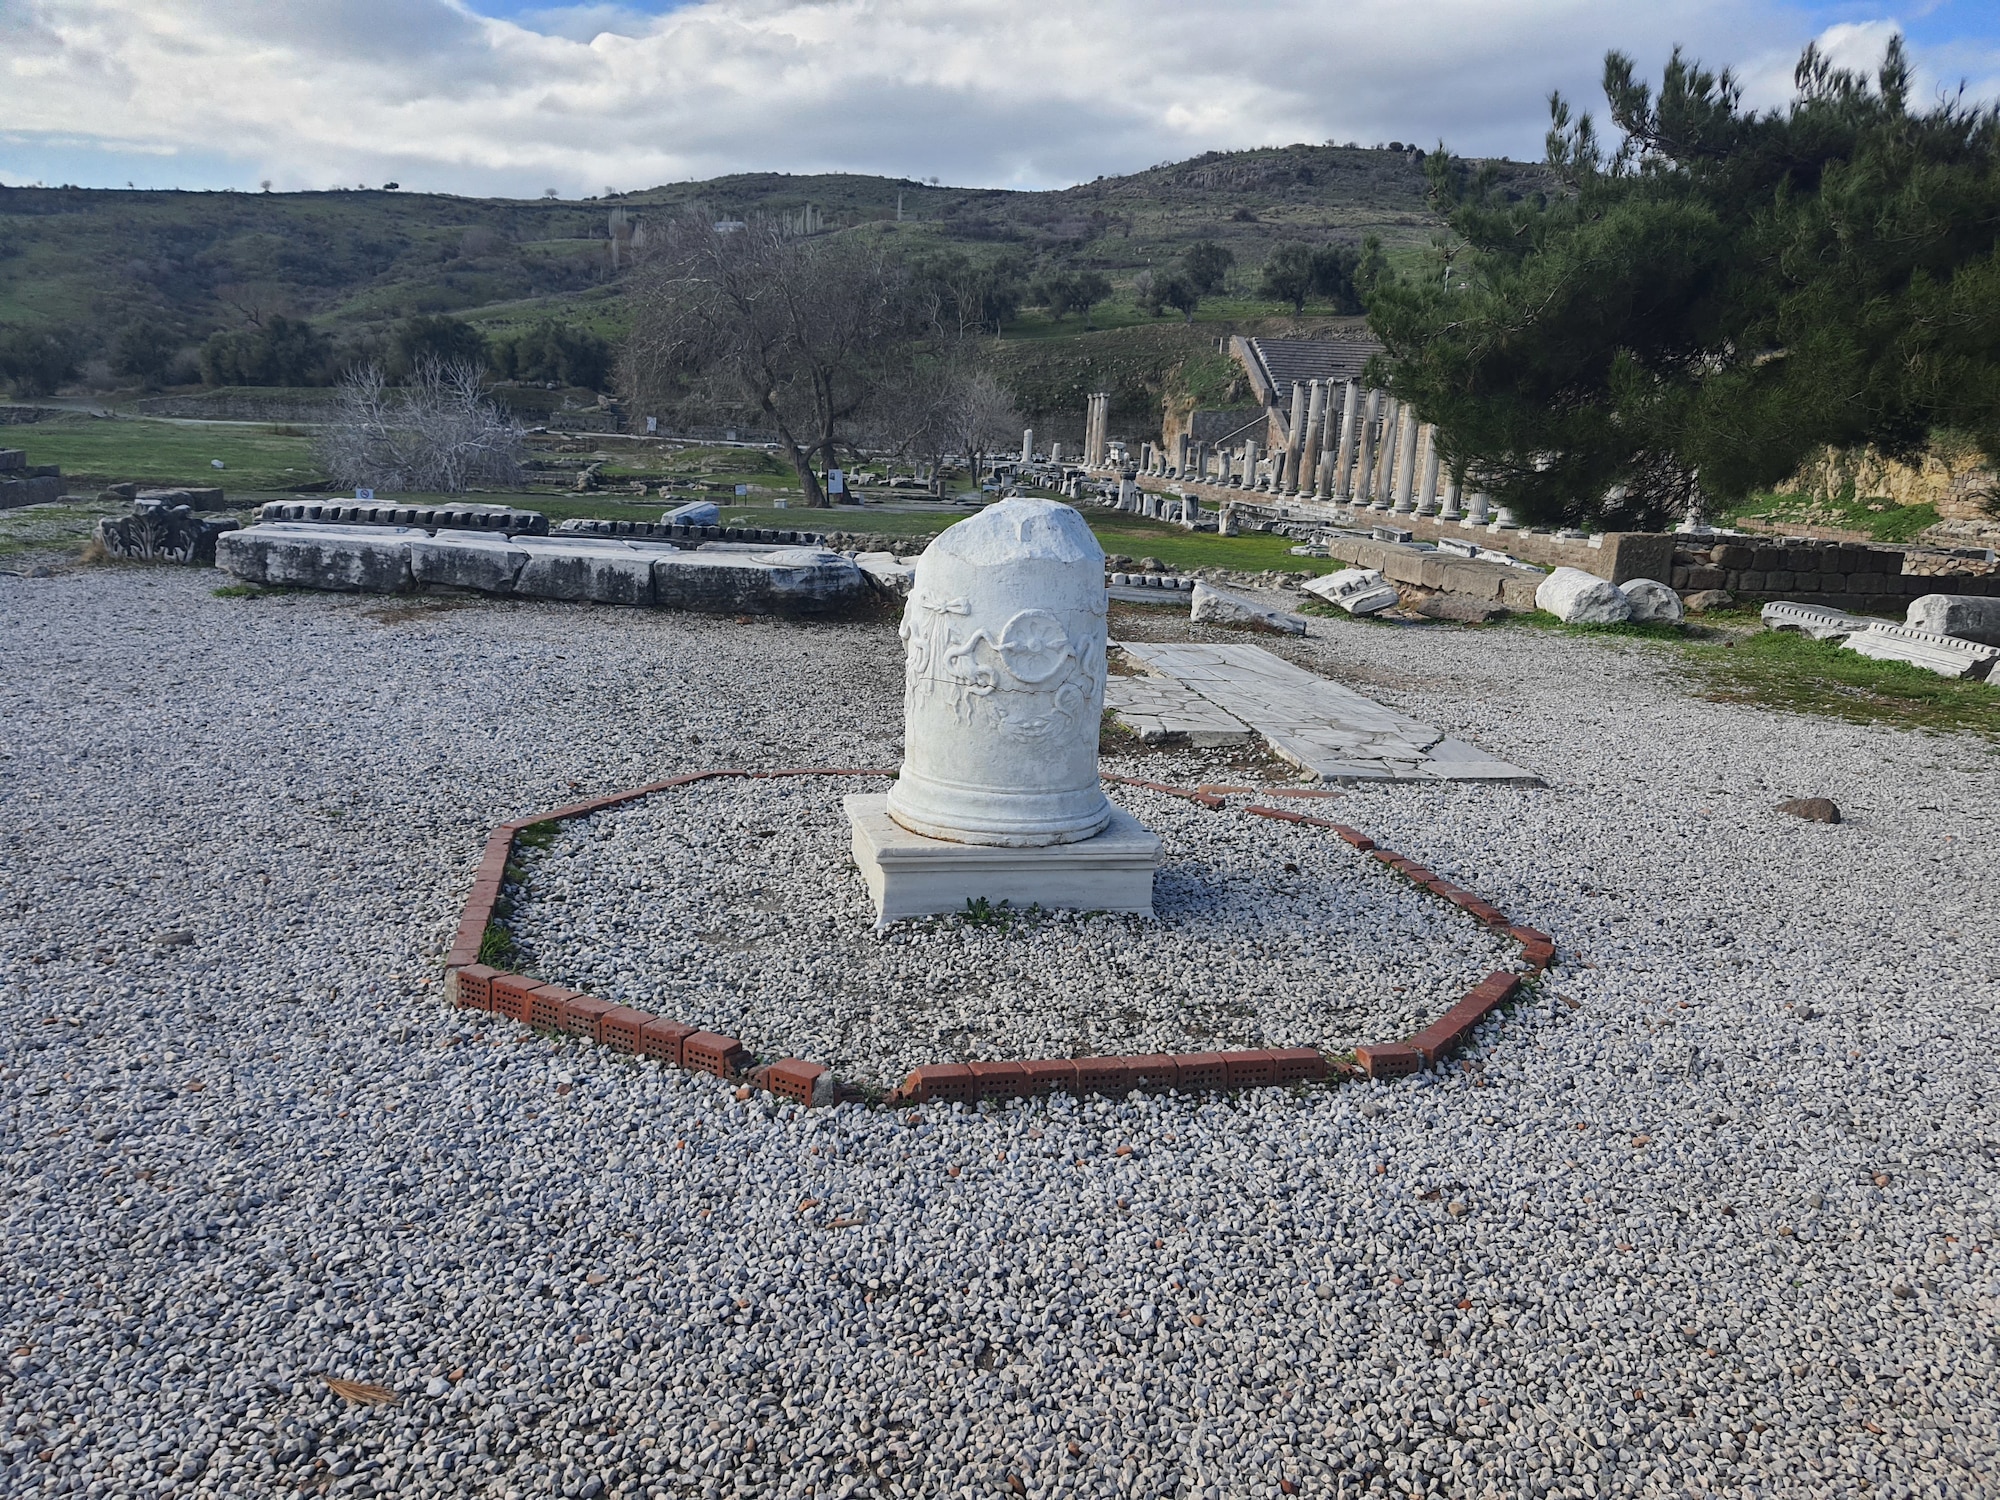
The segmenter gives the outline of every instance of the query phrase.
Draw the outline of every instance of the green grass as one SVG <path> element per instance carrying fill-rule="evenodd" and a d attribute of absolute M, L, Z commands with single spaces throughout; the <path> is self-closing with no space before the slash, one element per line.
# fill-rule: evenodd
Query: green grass
<path fill-rule="evenodd" d="M 100 503 L 93 500 L 75 504 L 59 504 L 0 511 L 0 559 L 46 557 L 52 560 L 76 558 L 90 542 L 99 517 L 124 514 L 127 508 L 121 503 Z"/>
<path fill-rule="evenodd" d="M 1213 567 L 1250 571 L 1279 570 L 1313 575 L 1337 570 L 1347 565 L 1334 559 L 1292 556 L 1289 549 L 1297 544 L 1292 538 L 1262 533 L 1227 538 L 1214 533 L 1189 532 L 1173 524 L 1115 512 L 1105 515 L 1086 510 L 1085 515 L 1107 554 L 1122 554 L 1136 558 L 1153 556 L 1179 570 Z"/>
<path fill-rule="evenodd" d="M 2000 743 L 2000 686 L 1944 677 L 1905 663 L 1878 661 L 1796 632 L 1764 631 L 1727 646 L 1716 640 L 1685 639 L 1680 645 L 1698 693 L 1711 701 L 1756 705 L 1786 712 L 1936 732 L 1967 732 Z"/>
<path fill-rule="evenodd" d="M 1752 497 L 1720 517 L 1723 524 L 1746 521 L 1819 526 L 1855 532 L 1884 543 L 1910 542 L 1941 519 L 1933 504 L 1901 505 L 1881 496 L 1856 496 L 1850 487 L 1837 496 L 1766 493 Z"/>
<path fill-rule="evenodd" d="M 26 449 L 30 464 L 58 464 L 73 488 L 131 480 L 142 484 L 220 486 L 226 491 L 290 490 L 323 478 L 312 456 L 309 437 L 273 426 L 77 416 L 9 429 L 8 442 Z M 214 470 L 211 460 L 220 458 L 226 468 Z"/>

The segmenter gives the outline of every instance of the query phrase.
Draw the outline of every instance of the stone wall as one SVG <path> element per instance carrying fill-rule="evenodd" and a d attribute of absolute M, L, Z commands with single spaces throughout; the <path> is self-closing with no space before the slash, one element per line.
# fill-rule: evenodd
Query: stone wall
<path fill-rule="evenodd" d="M 1721 588 L 1746 601 L 1793 600 L 1859 613 L 1903 615 L 1910 600 L 1925 594 L 1944 593 L 2000 597 L 2000 576 L 1982 571 L 1909 571 L 1905 565 L 1912 555 L 1897 548 L 1801 539 L 1768 542 L 1733 538 L 1702 545 L 1707 539 L 1677 538 L 1671 584 L 1682 593 Z M 1930 558 L 1918 553 L 1919 566 L 1937 567 Z"/>

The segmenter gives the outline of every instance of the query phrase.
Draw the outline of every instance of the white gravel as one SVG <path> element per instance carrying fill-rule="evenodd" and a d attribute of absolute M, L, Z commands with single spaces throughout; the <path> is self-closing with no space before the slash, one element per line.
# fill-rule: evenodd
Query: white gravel
<path fill-rule="evenodd" d="M 486 829 L 498 819 L 705 764 L 893 764 L 898 655 L 887 627 L 750 625 L 605 609 L 490 603 L 443 609 L 318 596 L 215 600 L 213 573 L 111 568 L 0 582 L 0 1247 L 0 1494 L 1004 1495 L 1237 1495 L 1355 1493 L 1977 1495 L 2000 1486 L 1995 1271 L 1996 758 L 1985 743 L 1858 728 L 1687 699 L 1652 652 L 1515 630 L 1389 629 L 1317 620 L 1299 651 L 1361 689 L 1548 775 L 1552 789 L 1404 788 L 1347 798 L 1337 814 L 1556 936 L 1565 958 L 1536 1001 L 1490 1029 L 1472 1070 L 1392 1084 L 1225 1100 L 1055 1101 L 993 1112 L 777 1111 L 712 1082 L 444 1011 L 434 974 Z M 1851 821 L 1808 826 L 1770 810 L 1781 795 L 1832 795 Z M 324 1388 L 327 1374 L 393 1387 L 393 1406 L 350 1408 Z"/>
<path fill-rule="evenodd" d="M 1011 912 L 897 923 L 878 938 L 868 896 L 851 859 L 841 796 L 888 785 L 845 778 L 704 782 L 564 825 L 553 846 L 521 857 L 528 879 L 509 922 L 526 972 L 741 1039 L 762 1056 L 797 1055 L 827 1064 L 841 1077 L 887 1090 L 915 1066 L 948 1061 L 1312 1045 L 1339 1052 L 1366 1041 L 1395 1041 L 1428 1023 L 1496 967 L 1519 966 L 1519 947 L 1345 845 L 1331 832 L 1215 810 L 1142 789 L 1112 788 L 1114 797 L 1164 840 L 1153 917 Z"/>

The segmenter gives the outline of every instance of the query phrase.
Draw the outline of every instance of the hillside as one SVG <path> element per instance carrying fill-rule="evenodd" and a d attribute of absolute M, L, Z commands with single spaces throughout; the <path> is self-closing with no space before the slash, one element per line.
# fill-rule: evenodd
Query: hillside
<path fill-rule="evenodd" d="M 1300 146 L 1207 156 L 1048 193 L 980 190 L 865 176 L 740 175 L 582 202 L 482 199 L 376 191 L 247 194 L 0 188 L 0 325 L 74 329 L 88 354 L 101 354 L 134 319 L 156 318 L 189 342 L 278 313 L 307 318 L 332 335 L 359 338 L 412 314 L 450 312 L 499 333 L 551 314 L 615 334 L 619 321 L 615 282 L 647 220 L 692 211 L 720 218 L 792 215 L 834 232 L 901 219 L 907 235 L 976 253 L 1012 252 L 1032 271 L 1061 266 L 1103 270 L 1119 286 L 1199 239 L 1214 239 L 1233 250 L 1241 292 L 1274 245 L 1288 238 L 1349 240 L 1379 233 L 1390 250 L 1413 250 L 1438 228 L 1415 152 Z M 1509 176 L 1531 187 L 1539 169 L 1505 164 Z"/>

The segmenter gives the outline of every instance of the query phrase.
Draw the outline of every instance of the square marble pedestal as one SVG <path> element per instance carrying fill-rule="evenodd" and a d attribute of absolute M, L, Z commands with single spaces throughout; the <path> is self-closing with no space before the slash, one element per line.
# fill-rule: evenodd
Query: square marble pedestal
<path fill-rule="evenodd" d="M 862 794 L 843 798 L 852 831 L 852 852 L 883 923 L 928 914 L 965 911 L 967 902 L 984 898 L 995 908 L 1005 901 L 1018 910 L 1033 907 L 1150 914 L 1161 841 L 1131 816 L 1114 805 L 1110 825 L 1089 840 L 1036 848 L 1014 848 L 955 843 L 917 835 L 896 824 L 886 813 L 887 794 Z"/>

